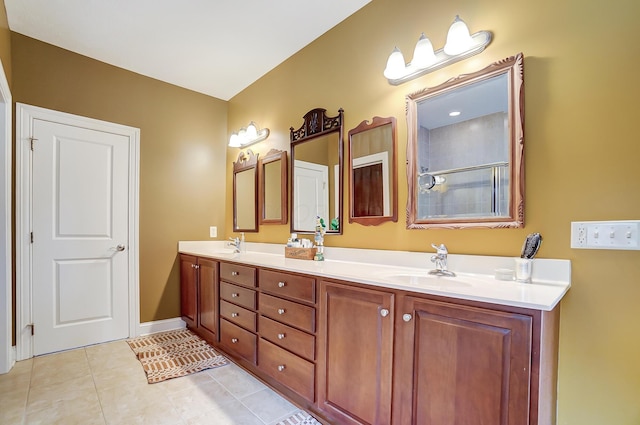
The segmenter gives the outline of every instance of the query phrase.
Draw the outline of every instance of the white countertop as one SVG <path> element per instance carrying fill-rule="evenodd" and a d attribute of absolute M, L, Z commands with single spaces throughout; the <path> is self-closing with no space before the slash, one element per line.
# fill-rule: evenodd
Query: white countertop
<path fill-rule="evenodd" d="M 549 311 L 557 305 L 570 288 L 571 276 L 570 260 L 534 259 L 532 283 L 522 283 L 495 279 L 495 268 L 514 269 L 514 258 L 506 257 L 448 254 L 448 269 L 456 273 L 456 277 L 438 277 L 427 274 L 434 266 L 430 259 L 433 253 L 324 247 L 326 261 L 297 260 L 284 257 L 284 244 L 247 243 L 247 253 L 234 254 L 223 241 L 179 241 L 178 251 L 182 253 L 318 276 L 382 287 L 475 301 Z"/>

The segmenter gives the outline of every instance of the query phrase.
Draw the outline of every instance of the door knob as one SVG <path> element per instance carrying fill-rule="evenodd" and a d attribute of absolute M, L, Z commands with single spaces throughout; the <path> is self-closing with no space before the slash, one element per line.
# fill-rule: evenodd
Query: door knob
<path fill-rule="evenodd" d="M 122 244 L 120 244 L 115 247 L 116 252 L 117 251 L 123 251 L 125 250 L 125 246 Z"/>

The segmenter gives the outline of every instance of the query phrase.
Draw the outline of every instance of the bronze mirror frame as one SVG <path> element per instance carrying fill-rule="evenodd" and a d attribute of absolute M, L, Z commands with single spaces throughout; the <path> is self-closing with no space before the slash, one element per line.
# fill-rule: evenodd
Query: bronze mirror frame
<path fill-rule="evenodd" d="M 337 210 L 339 214 L 337 218 L 338 229 L 331 229 L 331 211 L 325 221 L 325 234 L 330 235 L 342 234 L 344 225 L 343 214 L 343 175 L 344 171 L 343 164 L 343 121 L 344 110 L 340 108 L 337 116 L 331 117 L 326 114 L 326 109 L 320 108 L 316 108 L 311 110 L 304 115 L 304 121 L 301 127 L 297 129 L 290 127 L 291 157 L 291 203 L 290 212 L 291 232 L 294 233 L 306 234 L 313 233 L 315 230 L 307 229 L 296 229 L 296 201 L 295 197 L 296 187 L 296 176 L 295 172 L 296 156 L 296 149 L 302 145 L 311 143 L 316 140 L 323 140 L 325 135 L 328 137 L 336 134 L 338 138 L 337 143 L 338 150 L 337 156 L 338 176 L 335 189 L 337 201 Z M 327 195 L 331 196 L 330 189 Z"/>
<path fill-rule="evenodd" d="M 368 226 L 381 224 L 388 221 L 397 222 L 398 218 L 397 148 L 396 125 L 396 121 L 395 117 L 384 117 L 374 116 L 370 124 L 367 120 L 362 121 L 359 125 L 349 131 L 348 136 L 349 143 L 348 166 L 349 187 L 350 193 L 349 222 Z M 368 154 L 378 154 L 385 151 L 391 156 L 387 158 L 387 164 L 388 176 L 382 176 L 381 182 L 386 181 L 388 188 L 387 203 L 388 201 L 388 213 L 384 213 L 384 204 L 382 214 L 370 215 L 357 215 L 356 206 L 356 189 L 354 160 L 359 158 L 354 158 L 354 152 L 357 152 L 356 146 L 358 136 L 364 136 L 365 133 L 377 130 L 390 125 L 390 140 L 378 140 L 377 143 L 370 141 Z M 371 152 L 371 150 L 378 150 L 378 152 Z M 367 142 L 363 140 L 362 143 Z"/>
<path fill-rule="evenodd" d="M 258 160 L 258 186 L 259 190 L 258 194 L 259 210 L 259 224 L 287 224 L 288 220 L 288 185 L 287 187 L 288 171 L 287 152 L 275 149 L 271 149 L 264 157 Z M 266 166 L 273 165 L 279 161 L 280 170 L 279 179 L 280 196 L 279 199 L 269 199 L 269 191 L 267 187 L 267 179 Z M 272 203 L 274 204 L 279 203 L 280 209 L 280 218 L 267 217 L 267 205 Z"/>
<path fill-rule="evenodd" d="M 445 228 L 519 228 L 524 226 L 524 163 L 524 97 L 523 54 L 519 54 L 496 62 L 476 72 L 461 75 L 432 88 L 427 88 L 406 96 L 406 110 L 408 130 L 407 161 L 408 195 L 407 206 L 407 229 Z M 419 183 L 417 179 L 421 176 L 418 172 L 418 122 L 417 109 L 418 103 L 432 97 L 474 84 L 503 74 L 506 74 L 508 103 L 507 112 L 508 120 L 509 172 L 508 205 L 506 214 L 498 216 L 484 216 L 475 218 L 461 217 L 426 218 L 421 220 L 417 215 Z"/>
<path fill-rule="evenodd" d="M 257 164 L 258 154 L 254 154 L 252 150 L 246 149 L 248 151 L 239 153 L 237 161 L 233 163 L 233 232 L 258 232 L 258 204 L 257 200 L 258 190 L 258 175 Z M 238 201 L 242 199 L 245 199 L 244 203 L 250 208 L 253 214 L 253 223 L 253 227 L 243 227 L 239 226 L 238 213 L 239 208 Z M 242 188 L 238 188 L 238 174 L 243 173 L 252 172 L 254 173 L 253 180 L 253 193 L 248 193 Z M 240 190 L 242 193 L 238 193 Z"/>

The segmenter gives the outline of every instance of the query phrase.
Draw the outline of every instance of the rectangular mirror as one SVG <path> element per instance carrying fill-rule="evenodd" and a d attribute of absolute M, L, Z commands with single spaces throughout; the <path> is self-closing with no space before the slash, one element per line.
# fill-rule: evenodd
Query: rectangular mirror
<path fill-rule="evenodd" d="M 257 171 L 257 156 L 250 149 L 245 152 L 240 152 L 238 159 L 233 165 L 233 232 L 258 232 Z"/>
<path fill-rule="evenodd" d="M 291 232 L 300 233 L 314 233 L 316 224 L 316 217 L 321 217 L 325 225 L 325 234 L 342 234 L 342 228 L 342 172 L 343 110 L 339 109 L 339 115 L 335 117 L 329 117 L 325 115 L 326 110 L 318 108 L 308 112 L 305 116 L 305 123 L 297 130 L 291 128 L 292 160 Z"/>
<path fill-rule="evenodd" d="M 287 187 L 287 171 L 288 167 L 287 158 L 287 152 L 278 150 L 272 149 L 262 158 L 258 160 L 259 186 L 260 224 L 286 224 L 288 220 L 287 200 L 288 196 Z"/>
<path fill-rule="evenodd" d="M 396 130 L 396 121 L 394 117 L 383 118 L 375 116 L 370 124 L 366 119 L 355 128 L 349 131 L 349 156 L 350 210 L 349 223 L 354 222 L 365 225 L 375 225 L 388 221 L 397 222 L 397 211 Z"/>
<path fill-rule="evenodd" d="M 452 227 L 524 227 L 523 72 L 523 58 L 520 54 L 492 64 L 479 72 L 459 76 L 440 85 L 407 96 L 408 145 L 407 152 L 407 171 L 409 187 L 407 228 Z"/>

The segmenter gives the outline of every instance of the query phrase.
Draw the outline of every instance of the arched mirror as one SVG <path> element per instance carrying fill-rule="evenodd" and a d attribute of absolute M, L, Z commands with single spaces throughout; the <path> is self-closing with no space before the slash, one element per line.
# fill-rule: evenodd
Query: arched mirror
<path fill-rule="evenodd" d="M 288 167 L 287 158 L 287 152 L 274 149 L 272 149 L 262 158 L 258 159 L 259 183 L 259 188 L 260 224 L 286 224 L 288 215 L 287 204 L 288 193 L 287 190 L 287 171 Z"/>
<path fill-rule="evenodd" d="M 316 217 L 321 217 L 325 225 L 326 234 L 342 234 L 343 182 L 343 109 L 334 117 L 326 116 L 326 109 L 316 108 L 304 115 L 304 123 L 296 130 L 291 126 L 290 131 L 292 172 L 291 217 L 291 231 L 297 233 L 311 233 L 315 232 Z"/>
<path fill-rule="evenodd" d="M 237 161 L 233 163 L 233 232 L 258 232 L 258 220 L 257 161 L 258 155 L 253 153 L 251 150 L 239 153 Z"/>
<path fill-rule="evenodd" d="M 371 123 L 363 121 L 355 128 L 349 131 L 349 152 L 350 212 L 349 221 L 365 225 L 376 225 L 388 221 L 397 222 L 397 174 L 396 165 L 397 161 L 396 134 L 396 121 L 394 117 L 374 117 Z"/>
<path fill-rule="evenodd" d="M 407 96 L 407 120 L 408 126 L 407 171 L 408 184 L 407 227 L 411 229 L 438 227 L 456 228 L 469 227 L 484 227 L 495 228 L 524 226 L 524 158 L 523 141 L 524 111 L 523 56 L 519 54 L 493 64 L 477 72 L 456 77 L 436 87 L 423 90 Z"/>

